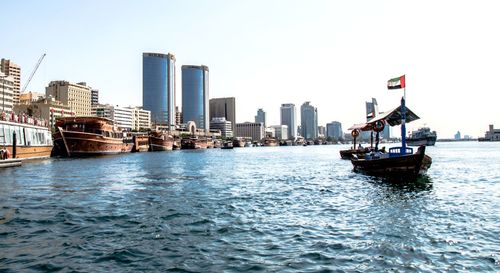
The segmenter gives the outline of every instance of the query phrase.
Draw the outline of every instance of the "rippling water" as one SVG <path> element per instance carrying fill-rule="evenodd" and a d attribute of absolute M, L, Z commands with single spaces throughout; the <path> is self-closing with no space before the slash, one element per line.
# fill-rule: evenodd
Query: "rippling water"
<path fill-rule="evenodd" d="M 132 154 L 80 159 L 54 159 L 25 163 L 22 167 L 0 170 L 0 272 L 36 271 L 41 272 L 132 272 L 151 271 L 174 272 L 359 272 L 480 272 L 500 270 L 500 143 L 471 143 L 439 143 L 427 151 L 434 162 L 426 177 L 408 185 L 399 185 L 352 172 L 351 162 L 340 159 L 338 152 L 343 146 L 277 147 L 245 148 L 230 150 L 180 151 Z"/>

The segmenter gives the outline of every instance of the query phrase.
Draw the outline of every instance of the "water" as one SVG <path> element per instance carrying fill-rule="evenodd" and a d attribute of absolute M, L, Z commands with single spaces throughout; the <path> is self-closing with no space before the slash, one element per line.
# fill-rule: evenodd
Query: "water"
<path fill-rule="evenodd" d="M 427 150 L 434 162 L 426 177 L 408 185 L 399 185 L 352 172 L 351 162 L 339 159 L 340 146 L 279 147 L 245 148 L 230 150 L 180 151 L 132 154 L 79 159 L 54 159 L 25 163 L 22 167 L 0 170 L 0 271 L 5 272 L 159 272 L 460 272 L 500 271 L 500 143 L 439 143 Z"/>

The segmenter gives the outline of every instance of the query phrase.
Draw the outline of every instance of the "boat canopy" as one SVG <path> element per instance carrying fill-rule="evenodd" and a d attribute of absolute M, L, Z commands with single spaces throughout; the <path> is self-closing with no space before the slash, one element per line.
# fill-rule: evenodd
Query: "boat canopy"
<path fill-rule="evenodd" d="M 353 130 L 357 129 L 363 131 L 371 131 L 373 127 L 372 124 L 365 123 L 361 123 L 359 124 L 355 124 L 349 128 L 347 129 L 349 130 Z"/>
<path fill-rule="evenodd" d="M 378 115 L 367 122 L 367 124 L 373 124 L 378 121 L 383 120 L 384 120 L 391 126 L 401 125 L 401 106 L 398 107 L 392 110 Z M 418 116 L 407 107 L 406 108 L 406 121 L 407 123 L 420 119 Z"/>

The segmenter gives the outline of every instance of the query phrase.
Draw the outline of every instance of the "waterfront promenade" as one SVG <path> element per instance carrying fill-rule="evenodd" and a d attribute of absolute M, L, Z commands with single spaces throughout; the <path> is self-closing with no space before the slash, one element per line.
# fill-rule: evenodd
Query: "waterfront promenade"
<path fill-rule="evenodd" d="M 22 167 L 0 169 L 0 272 L 146 272 L 383 272 L 387 271 L 404 272 L 493 272 L 499 269 L 498 221 L 500 197 L 500 143 L 457 142 L 453 143 L 438 143 L 426 150 L 433 159 L 433 165 L 426 176 L 412 184 L 398 185 L 353 172 L 351 162 L 340 159 L 338 151 L 348 145 L 241 148 L 230 150 L 215 149 L 126 154 L 86 158 L 55 158 L 24 163 Z"/>

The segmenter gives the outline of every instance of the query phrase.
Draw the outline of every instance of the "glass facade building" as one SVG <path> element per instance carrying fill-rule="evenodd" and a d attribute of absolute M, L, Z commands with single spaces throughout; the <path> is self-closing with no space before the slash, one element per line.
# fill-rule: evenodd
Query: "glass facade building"
<path fill-rule="evenodd" d="M 340 140 L 344 138 L 342 127 L 341 123 L 337 121 L 332 121 L 331 123 L 327 123 L 326 128 L 326 136 L 334 139 L 335 140 Z"/>
<path fill-rule="evenodd" d="M 143 53 L 143 109 L 151 111 L 151 121 L 153 124 L 164 125 L 175 125 L 175 57 L 173 54 L 149 53 Z"/>
<path fill-rule="evenodd" d="M 313 107 L 310 103 L 311 102 L 305 102 L 301 107 L 301 133 L 304 138 L 308 140 L 313 140 L 317 138 L 318 136 L 318 127 L 317 112 L 317 108 Z"/>
<path fill-rule="evenodd" d="M 257 112 L 257 115 L 255 117 L 255 121 L 256 123 L 259 122 L 263 123 L 265 128 L 267 127 L 266 118 L 266 112 L 261 108 L 259 108 Z"/>
<path fill-rule="evenodd" d="M 282 104 L 280 109 L 280 113 L 281 125 L 287 125 L 288 127 L 288 137 L 291 138 L 295 139 L 297 136 L 296 112 L 295 105 L 290 103 L 288 104 Z"/>
<path fill-rule="evenodd" d="M 208 75 L 209 71 L 207 66 L 182 65 L 182 117 L 185 124 L 189 121 L 194 121 L 197 127 L 206 131 L 208 131 L 210 126 L 209 121 L 209 79 Z"/>

